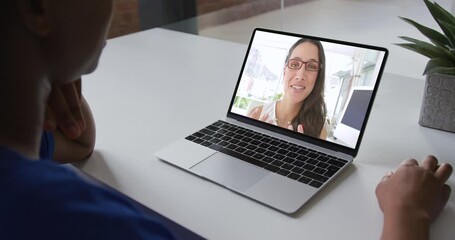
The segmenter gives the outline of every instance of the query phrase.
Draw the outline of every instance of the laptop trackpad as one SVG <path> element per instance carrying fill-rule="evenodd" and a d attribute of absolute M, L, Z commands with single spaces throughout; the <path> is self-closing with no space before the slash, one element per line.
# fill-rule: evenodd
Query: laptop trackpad
<path fill-rule="evenodd" d="M 222 185 L 228 188 L 242 192 L 245 191 L 269 174 L 269 172 L 235 158 L 222 153 L 215 153 L 207 159 L 192 167 L 191 171 L 210 180 Z"/>

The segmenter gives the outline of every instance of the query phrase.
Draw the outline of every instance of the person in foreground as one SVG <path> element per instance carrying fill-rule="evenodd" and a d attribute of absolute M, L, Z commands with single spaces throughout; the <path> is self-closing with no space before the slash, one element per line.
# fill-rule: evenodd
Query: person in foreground
<path fill-rule="evenodd" d="M 446 204 L 451 193 L 451 189 L 446 183 L 452 172 L 452 166 L 448 164 L 444 164 L 438 165 L 438 160 L 433 156 L 427 156 L 420 164 L 414 159 L 406 160 L 399 166 L 395 172 L 391 172 L 385 176 L 376 188 L 376 194 L 380 207 L 384 214 L 384 222 L 381 240 L 411 240 L 429 239 L 429 232 L 430 224 L 434 221 Z"/>
<path fill-rule="evenodd" d="M 117 192 L 85 181 L 68 169 L 45 159 L 54 156 L 52 152 L 46 156 L 39 156 L 43 129 L 58 130 L 68 139 L 84 146 L 79 157 L 84 157 L 91 152 L 93 139 L 83 134 L 91 135 L 84 110 L 84 101 L 80 93 L 80 77 L 95 70 L 106 39 L 106 35 L 112 12 L 112 0 L 5 0 L 0 3 L 0 10 L 4 20 L 2 24 L 2 64 L 0 82 L 0 186 L 2 192 L 0 199 L 0 239 L 173 239 L 172 235 L 155 217 L 138 210 L 133 202 Z M 419 167 L 415 161 L 409 161 L 399 167 L 394 174 L 386 177 L 377 187 L 377 196 L 384 215 L 384 239 L 415 239 L 427 237 L 429 225 L 442 209 L 451 190 L 444 185 L 451 173 L 451 166 L 446 164 L 438 165 L 435 158 L 430 157 Z M 416 232 L 415 224 L 422 225 L 421 232 Z"/>
<path fill-rule="evenodd" d="M 80 77 L 95 70 L 102 50 L 106 42 L 106 37 L 112 13 L 112 0 L 5 0 L 0 3 L 2 19 L 1 31 L 3 36 L 1 41 L 2 63 L 0 85 L 0 187 L 2 191 L 0 199 L 0 239 L 173 239 L 172 235 L 157 218 L 140 210 L 136 204 L 118 192 L 85 181 L 74 172 L 49 159 L 54 158 L 60 162 L 72 162 L 86 157 L 92 152 L 94 141 L 94 128 L 88 106 L 80 93 L 81 84 Z"/>

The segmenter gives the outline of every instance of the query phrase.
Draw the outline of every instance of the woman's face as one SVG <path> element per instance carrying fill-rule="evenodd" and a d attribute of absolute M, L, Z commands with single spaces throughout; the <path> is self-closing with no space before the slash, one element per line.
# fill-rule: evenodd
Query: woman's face
<path fill-rule="evenodd" d="M 110 22 L 112 16 L 113 0 L 61 0 L 59 1 L 53 1 L 52 12 L 50 13 L 52 21 L 51 30 L 49 37 L 52 50 L 51 58 L 55 67 L 52 76 L 57 79 L 53 82 L 61 82 L 74 80 L 84 74 L 91 73 L 96 69 L 101 52 L 105 45 Z"/>
<path fill-rule="evenodd" d="M 319 62 L 319 51 L 318 47 L 314 44 L 309 42 L 304 42 L 296 47 L 291 54 L 287 65 L 284 70 L 284 96 L 293 103 L 300 103 L 306 99 L 309 96 L 313 89 L 318 75 L 318 71 L 311 71 L 307 70 L 307 68 L 315 70 L 314 66 L 314 61 Z M 290 67 L 295 67 L 302 63 L 301 61 L 306 62 L 313 62 L 313 63 L 308 66 L 305 66 L 309 63 L 305 63 L 298 69 L 291 69 Z M 298 61 L 292 61 L 294 60 L 300 60 Z"/>

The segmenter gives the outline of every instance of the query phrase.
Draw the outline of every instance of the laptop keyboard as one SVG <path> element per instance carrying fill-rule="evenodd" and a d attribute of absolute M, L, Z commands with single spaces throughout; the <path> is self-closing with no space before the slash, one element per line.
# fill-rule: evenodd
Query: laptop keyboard
<path fill-rule="evenodd" d="M 247 162 L 297 181 L 304 183 L 316 188 L 320 187 L 348 162 L 347 161 L 301 146 L 228 123 L 220 120 L 189 136 L 186 139 L 237 158 Z"/>

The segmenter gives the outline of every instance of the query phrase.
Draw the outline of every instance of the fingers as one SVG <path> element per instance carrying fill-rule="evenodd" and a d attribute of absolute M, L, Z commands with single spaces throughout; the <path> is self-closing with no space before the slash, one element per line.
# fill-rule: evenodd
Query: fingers
<path fill-rule="evenodd" d="M 81 100 L 80 89 L 80 84 L 72 83 L 68 84 L 65 84 L 60 87 L 62 93 L 64 97 L 70 112 L 71 112 L 72 116 L 81 129 L 85 129 L 85 123 L 84 118 L 82 112 L 80 98 Z"/>
<path fill-rule="evenodd" d="M 48 103 L 50 110 L 55 118 L 55 125 L 59 127 L 66 136 L 71 139 L 77 138 L 81 134 L 82 128 L 84 124 L 80 103 L 76 89 L 74 85 L 70 86 L 66 86 L 62 87 L 55 86 L 52 91 L 49 97 Z"/>
<path fill-rule="evenodd" d="M 298 132 L 303 134 L 304 133 L 304 129 L 302 124 L 300 124 L 297 126 L 297 130 Z"/>
<path fill-rule="evenodd" d="M 446 163 L 442 164 L 436 169 L 435 175 L 438 180 L 442 183 L 444 183 L 448 180 L 452 173 L 453 169 L 451 165 Z"/>
<path fill-rule="evenodd" d="M 388 179 L 393 175 L 393 171 L 390 171 L 390 172 L 383 176 L 381 180 L 381 182 L 386 181 Z"/>
<path fill-rule="evenodd" d="M 430 155 L 431 156 L 427 156 L 422 162 L 421 166 L 424 168 L 433 172 L 437 169 L 438 165 L 438 161 L 434 156 Z"/>
<path fill-rule="evenodd" d="M 266 122 L 269 116 L 269 114 L 265 114 L 264 117 L 263 115 L 261 119 L 260 117 L 260 121 L 262 121 Z"/>
<path fill-rule="evenodd" d="M 418 160 L 412 159 L 407 159 L 409 160 L 405 160 L 399 165 L 402 166 L 417 166 L 419 165 L 417 161 Z"/>

